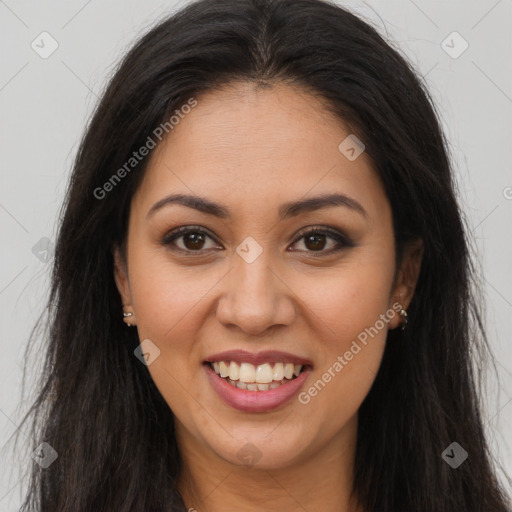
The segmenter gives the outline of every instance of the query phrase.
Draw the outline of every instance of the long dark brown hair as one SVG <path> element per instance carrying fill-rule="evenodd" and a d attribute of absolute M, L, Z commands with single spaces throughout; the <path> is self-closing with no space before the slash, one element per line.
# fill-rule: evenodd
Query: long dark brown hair
<path fill-rule="evenodd" d="M 97 193 L 174 111 L 202 93 L 234 81 L 295 84 L 326 100 L 329 108 L 352 128 L 373 160 L 391 205 L 398 258 L 407 242 L 420 237 L 424 243 L 423 261 L 406 331 L 389 331 L 385 354 L 375 382 L 359 411 L 354 490 L 368 512 L 504 512 L 510 509 L 486 442 L 480 408 L 479 366 L 488 352 L 467 231 L 456 196 L 447 143 L 440 129 L 439 116 L 424 83 L 412 66 L 369 24 L 340 6 L 321 0 L 198 0 L 158 24 L 139 40 L 120 63 L 88 125 L 74 163 L 57 239 L 50 296 L 44 324 L 46 328 L 44 369 L 37 398 L 25 419 L 33 425 L 34 446 L 45 440 L 58 452 L 58 460 L 45 470 L 34 463 L 22 512 L 157 512 L 186 510 L 176 487 L 181 463 L 174 433 L 173 414 L 155 386 L 147 370 L 134 355 L 138 335 L 123 324 L 121 301 L 113 277 L 112 248 L 125 242 L 131 199 L 143 176 L 148 160 L 142 160 L 100 199 Z M 455 440 L 469 452 L 468 459 L 455 470 L 444 461 L 440 454 Z"/>

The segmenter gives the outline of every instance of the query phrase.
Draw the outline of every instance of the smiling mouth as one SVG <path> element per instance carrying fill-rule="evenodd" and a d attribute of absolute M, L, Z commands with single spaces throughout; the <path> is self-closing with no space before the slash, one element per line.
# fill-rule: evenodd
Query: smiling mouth
<path fill-rule="evenodd" d="M 238 389 L 252 391 L 268 391 L 279 387 L 297 378 L 310 365 L 305 365 L 279 362 L 273 363 L 264 363 L 259 365 L 255 365 L 246 362 L 226 361 L 208 361 L 204 363 L 209 365 L 219 377 Z"/>

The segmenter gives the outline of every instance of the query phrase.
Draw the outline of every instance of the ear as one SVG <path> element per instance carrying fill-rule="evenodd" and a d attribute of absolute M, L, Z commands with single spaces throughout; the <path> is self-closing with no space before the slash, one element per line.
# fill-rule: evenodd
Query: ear
<path fill-rule="evenodd" d="M 120 248 L 116 246 L 113 250 L 114 266 L 114 277 L 124 308 L 130 308 L 132 301 L 126 262 L 122 256 Z"/>
<path fill-rule="evenodd" d="M 417 282 L 420 272 L 424 249 L 423 241 L 420 238 L 406 245 L 395 285 L 391 295 L 390 309 L 394 303 L 399 303 L 404 310 L 406 311 L 413 297 Z M 401 316 L 397 314 L 389 321 L 389 328 L 393 329 L 401 325 L 402 321 Z"/>

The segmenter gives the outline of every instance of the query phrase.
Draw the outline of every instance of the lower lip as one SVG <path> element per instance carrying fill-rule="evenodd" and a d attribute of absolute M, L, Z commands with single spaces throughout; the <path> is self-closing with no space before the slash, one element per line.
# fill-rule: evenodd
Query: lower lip
<path fill-rule="evenodd" d="M 277 408 L 287 403 L 299 390 L 307 378 L 311 370 L 307 368 L 294 379 L 274 389 L 266 391 L 250 391 L 240 389 L 228 383 L 225 379 L 218 376 L 208 363 L 203 366 L 214 389 L 226 404 L 238 410 L 245 412 L 266 412 Z"/>

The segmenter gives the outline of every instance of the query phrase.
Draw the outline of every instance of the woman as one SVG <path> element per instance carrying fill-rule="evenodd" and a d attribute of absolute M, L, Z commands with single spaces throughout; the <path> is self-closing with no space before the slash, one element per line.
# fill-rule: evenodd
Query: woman
<path fill-rule="evenodd" d="M 269 511 L 278 510 L 399 512 L 507 511 L 510 506 L 496 476 L 485 438 L 470 354 L 487 348 L 472 287 L 472 268 L 446 147 L 431 99 L 413 70 L 369 25 L 338 6 L 317 0 L 199 0 L 157 25 L 126 56 L 107 89 L 87 129 L 74 166 L 56 249 L 45 373 L 35 407 L 35 439 L 45 463 L 36 464 L 23 511 Z"/>

